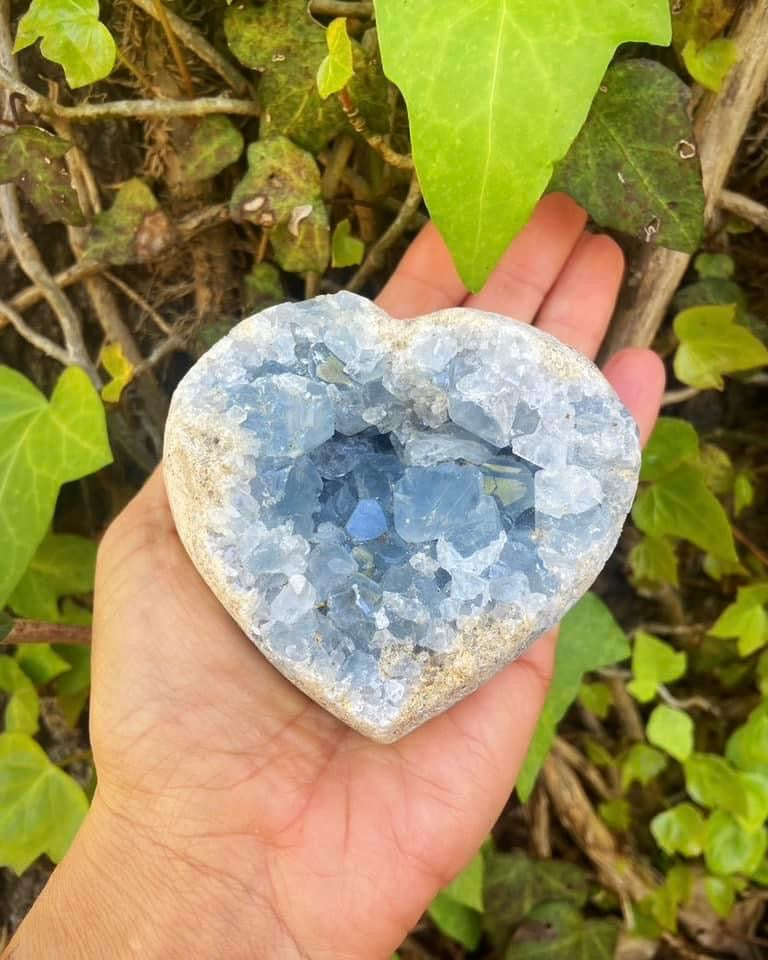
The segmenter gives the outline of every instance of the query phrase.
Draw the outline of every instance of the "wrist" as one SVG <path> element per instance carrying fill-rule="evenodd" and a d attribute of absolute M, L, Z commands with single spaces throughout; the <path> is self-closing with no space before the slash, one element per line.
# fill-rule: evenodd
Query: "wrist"
<path fill-rule="evenodd" d="M 290 937 L 266 899 L 257 899 L 231 876 L 214 875 L 203 866 L 164 846 L 159 838 L 152 840 L 118 819 L 100 801 L 98 795 L 67 856 L 53 873 L 48 883 L 18 931 L 1 960 L 139 960 L 214 960 L 219 957 L 229 960 L 255 960 L 262 957 L 277 960 L 295 960 L 307 956 Z"/>

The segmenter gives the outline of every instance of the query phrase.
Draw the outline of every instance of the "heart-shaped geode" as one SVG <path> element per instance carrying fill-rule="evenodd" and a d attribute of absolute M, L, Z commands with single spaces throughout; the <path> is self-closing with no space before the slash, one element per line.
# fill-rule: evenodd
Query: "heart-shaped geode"
<path fill-rule="evenodd" d="M 356 730 L 379 741 L 394 741 L 475 689 L 561 618 L 593 581 L 613 549 L 635 493 L 640 457 L 636 425 L 596 367 L 581 355 L 531 326 L 477 310 L 449 309 L 408 322 L 393 320 L 364 298 L 344 293 L 278 306 L 242 321 L 192 368 L 174 394 L 165 435 L 165 480 L 178 532 L 195 565 L 226 609 L 269 660 L 305 693 Z"/>

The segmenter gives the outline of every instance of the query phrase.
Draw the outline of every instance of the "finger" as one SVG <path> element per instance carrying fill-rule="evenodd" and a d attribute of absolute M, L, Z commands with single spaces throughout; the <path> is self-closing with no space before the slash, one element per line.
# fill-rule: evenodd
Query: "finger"
<path fill-rule="evenodd" d="M 658 415 L 666 380 L 664 365 L 658 355 L 652 351 L 640 348 L 629 348 L 616 353 L 606 364 L 603 372 L 616 391 L 623 403 L 632 414 L 638 424 L 642 444 L 646 442 L 652 431 Z"/>
<path fill-rule="evenodd" d="M 532 321 L 543 301 L 554 284 L 583 232 L 586 222 L 586 213 L 570 198 L 563 194 L 549 194 L 541 200 L 530 221 L 511 244 L 481 291 L 467 298 L 463 305 L 507 315 L 526 322 Z"/>
<path fill-rule="evenodd" d="M 592 358 L 596 356 L 612 316 L 624 274 L 624 257 L 620 247 L 610 237 L 583 233 L 541 309 L 536 321 L 537 327 Z"/>
<path fill-rule="evenodd" d="M 457 272 L 451 255 L 434 223 L 429 223 L 421 231 L 406 252 L 392 276 L 379 295 L 376 302 L 393 317 L 406 318 L 418 316 L 461 304 L 468 293 Z"/>

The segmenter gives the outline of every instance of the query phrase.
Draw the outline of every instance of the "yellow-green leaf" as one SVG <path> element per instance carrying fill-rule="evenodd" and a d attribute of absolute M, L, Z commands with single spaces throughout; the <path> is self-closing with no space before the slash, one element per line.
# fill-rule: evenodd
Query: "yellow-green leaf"
<path fill-rule="evenodd" d="M 768 602 L 768 583 L 758 583 L 739 588 L 737 595 L 737 600 L 726 608 L 709 631 L 712 636 L 738 639 L 738 648 L 741 656 L 748 656 L 768 643 L 768 614 L 765 609 Z"/>
<path fill-rule="evenodd" d="M 675 650 L 670 645 L 654 636 L 643 631 L 637 631 L 634 642 L 632 660 L 633 680 L 626 686 L 630 693 L 641 702 L 649 702 L 654 698 L 660 684 L 671 682 L 678 679 L 684 675 L 687 667 L 687 657 L 685 652 Z"/>
<path fill-rule="evenodd" d="M 102 388 L 101 393 L 102 399 L 107 403 L 118 403 L 124 389 L 133 380 L 135 367 L 125 355 L 121 343 L 115 342 L 103 346 L 99 359 L 100 363 L 109 374 L 111 378 Z"/>
<path fill-rule="evenodd" d="M 700 47 L 692 39 L 687 42 L 682 52 L 682 56 L 689 73 L 701 85 L 714 92 L 719 92 L 726 77 L 731 69 L 740 59 L 740 53 L 736 44 L 728 38 L 717 38 Z"/>
<path fill-rule="evenodd" d="M 39 699 L 33 683 L 16 661 L 9 654 L 0 654 L 0 690 L 8 696 L 4 714 L 5 730 L 9 732 L 19 732 L 32 735 L 38 731 Z"/>
<path fill-rule="evenodd" d="M 88 803 L 84 791 L 75 780 L 52 763 L 39 745 L 30 737 L 21 733 L 6 733 L 0 736 L 0 862 L 20 874 L 39 856 L 45 853 L 55 862 L 60 861 L 69 847 L 87 811 Z"/>
<path fill-rule="evenodd" d="M 647 736 L 650 743 L 665 751 L 679 761 L 684 762 L 690 755 L 693 749 L 693 738 L 694 726 L 691 717 L 684 711 L 661 704 L 654 709 L 649 718 L 647 729 Z"/>
<path fill-rule="evenodd" d="M 320 96 L 324 99 L 344 88 L 352 77 L 354 73 L 352 47 L 347 31 L 346 18 L 338 17 L 331 22 L 326 31 L 326 41 L 328 49 L 328 54 L 320 64 L 317 74 L 317 85 Z"/>
<path fill-rule="evenodd" d="M 85 372 L 77 367 L 70 367 L 62 373 L 49 401 L 27 378 L 11 368 L 0 366 L 0 541 L 3 545 L 0 555 L 0 606 L 4 605 L 29 564 L 50 525 L 60 485 L 95 471 L 111 461 L 103 404 Z"/>
<path fill-rule="evenodd" d="M 723 389 L 723 374 L 753 369 L 768 362 L 768 349 L 751 331 L 736 322 L 736 305 L 721 306 L 702 306 L 689 308 L 678 315 L 674 322 L 674 330 L 680 342 L 674 361 L 675 375 L 684 383 L 703 389 L 712 388 Z"/>
<path fill-rule="evenodd" d="M 333 232 L 331 248 L 331 265 L 338 268 L 351 266 L 361 263 L 365 248 L 362 241 L 351 235 L 351 225 L 349 219 L 344 219 L 337 224 Z"/>

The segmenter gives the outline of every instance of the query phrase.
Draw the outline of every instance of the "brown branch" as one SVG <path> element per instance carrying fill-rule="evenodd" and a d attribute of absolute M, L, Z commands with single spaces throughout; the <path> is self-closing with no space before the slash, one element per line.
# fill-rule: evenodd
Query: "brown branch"
<path fill-rule="evenodd" d="M 390 165 L 397 168 L 410 171 L 414 169 L 414 163 L 412 157 L 401 154 L 391 148 L 382 135 L 370 131 L 365 120 L 352 100 L 346 88 L 338 92 L 338 98 L 347 119 L 352 127 L 366 142 L 374 150 Z"/>
<path fill-rule="evenodd" d="M 189 100 L 174 100 L 170 99 L 114 101 L 102 103 L 83 103 L 72 106 L 63 106 L 53 102 L 14 77 L 7 69 L 0 68 L 0 86 L 23 97 L 32 112 L 45 116 L 62 118 L 80 122 L 89 122 L 118 117 L 139 118 L 195 117 L 213 114 L 227 114 L 249 116 L 258 116 L 260 112 L 258 104 L 253 100 L 235 99 L 223 96 L 198 98 Z"/>
<path fill-rule="evenodd" d="M 310 10 L 313 15 L 333 17 L 356 17 L 362 19 L 372 19 L 374 15 L 374 4 L 363 0 L 310 0 Z"/>
<path fill-rule="evenodd" d="M 169 27 L 182 44 L 191 51 L 223 79 L 239 97 L 251 94 L 251 85 L 249 81 L 231 61 L 210 44 L 206 38 L 188 22 L 170 10 L 164 8 Z M 155 0 L 133 0 L 134 4 L 155 20 L 160 20 L 155 4 Z"/>
<path fill-rule="evenodd" d="M 353 292 L 359 291 L 367 281 L 383 264 L 385 254 L 402 235 L 408 227 L 412 217 L 419 207 L 422 196 L 417 176 L 414 172 L 411 179 L 407 196 L 393 222 L 371 248 L 362 264 L 348 284 L 347 289 Z"/>
<path fill-rule="evenodd" d="M 723 190 L 717 203 L 721 208 L 751 223 L 768 234 L 768 207 L 744 195 L 728 190 Z"/>
<path fill-rule="evenodd" d="M 21 645 L 51 643 L 56 643 L 82 645 L 91 645 L 91 628 L 87 627 L 25 619 L 15 619 L 9 633 L 0 640 L 0 645 Z"/>
<path fill-rule="evenodd" d="M 185 61 L 175 33 L 169 21 L 168 12 L 165 7 L 164 0 L 152 0 L 155 12 L 155 17 L 161 25 L 180 75 L 185 92 L 190 99 L 195 96 L 194 84 L 188 67 Z"/>
<path fill-rule="evenodd" d="M 703 95 L 695 113 L 695 128 L 707 199 L 707 221 L 711 217 L 719 201 L 731 166 L 753 113 L 763 96 L 768 78 L 768 5 L 762 0 L 746 0 L 731 35 L 741 55 L 740 61 L 731 69 L 719 93 Z M 650 346 L 690 262 L 689 254 L 659 248 L 647 250 L 636 258 L 630 268 L 628 286 L 603 352 L 606 357 L 627 346 Z"/>

